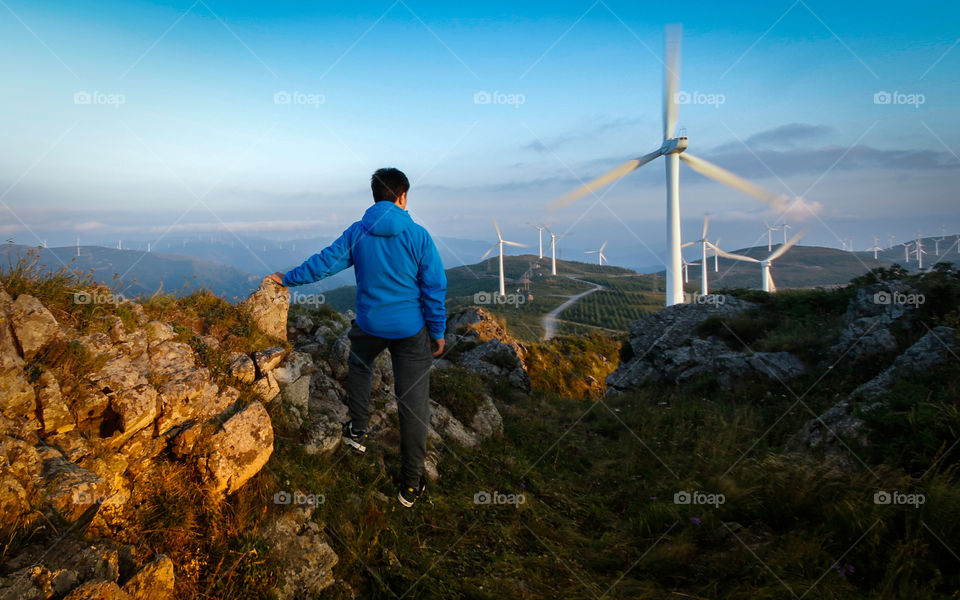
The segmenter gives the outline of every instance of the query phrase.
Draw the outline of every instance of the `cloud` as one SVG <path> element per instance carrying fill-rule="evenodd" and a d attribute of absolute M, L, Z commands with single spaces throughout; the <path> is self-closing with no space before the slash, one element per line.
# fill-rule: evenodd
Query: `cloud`
<path fill-rule="evenodd" d="M 619 118 L 615 119 L 600 120 L 588 126 L 576 128 L 546 139 L 536 139 L 522 146 L 522 149 L 542 153 L 553 152 L 565 145 L 575 142 L 594 139 L 606 132 L 616 129 L 620 129 L 641 122 L 636 118 Z"/>
<path fill-rule="evenodd" d="M 825 125 L 813 125 L 797 123 L 783 125 L 754 134 L 746 140 L 746 144 L 751 147 L 793 147 L 803 142 L 819 139 L 836 132 L 835 128 Z"/>

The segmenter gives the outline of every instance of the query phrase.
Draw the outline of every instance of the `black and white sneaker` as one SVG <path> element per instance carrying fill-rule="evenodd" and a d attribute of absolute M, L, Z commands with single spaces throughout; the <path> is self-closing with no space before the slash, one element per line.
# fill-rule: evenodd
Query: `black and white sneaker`
<path fill-rule="evenodd" d="M 357 431 L 353 429 L 352 420 L 351 422 L 345 423 L 342 430 L 343 442 L 354 450 L 359 453 L 363 453 L 367 450 L 365 445 L 368 435 L 366 431 Z"/>
<path fill-rule="evenodd" d="M 425 481 L 423 476 L 421 476 L 417 490 L 412 487 L 402 487 L 399 492 L 398 497 L 400 503 L 405 507 L 409 508 L 413 506 L 415 502 L 423 493 L 425 489 Z"/>

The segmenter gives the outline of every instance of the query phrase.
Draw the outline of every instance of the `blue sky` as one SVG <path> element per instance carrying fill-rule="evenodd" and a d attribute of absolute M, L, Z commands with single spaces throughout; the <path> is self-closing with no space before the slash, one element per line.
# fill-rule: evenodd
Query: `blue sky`
<path fill-rule="evenodd" d="M 660 4 L 612 1 L 442 3 L 417 1 L 334 4 L 218 2 L 4 2 L 0 3 L 0 36 L 5 94 L 0 95 L 0 233 L 19 242 L 156 238 L 210 227 L 282 238 L 334 235 L 359 216 L 368 203 L 367 179 L 374 168 L 391 164 L 405 170 L 414 183 L 410 210 L 437 235 L 486 239 L 495 216 L 511 238 L 536 236 L 523 223 L 548 219 L 560 230 L 571 230 L 570 253 L 611 241 L 608 256 L 617 264 L 651 265 L 663 246 L 663 166 L 654 162 L 600 194 L 553 216 L 544 212 L 549 201 L 585 180 L 660 145 L 664 25 L 683 23 L 682 89 L 695 100 L 681 107 L 679 124 L 690 137 L 690 150 L 781 194 L 801 195 L 820 208 L 816 215 L 790 215 L 810 227 L 806 242 L 838 246 L 845 236 L 866 247 L 871 234 L 907 236 L 960 230 L 956 192 L 960 179 L 958 6 L 954 4 L 797 1 Z M 680 178 L 684 234 L 693 239 L 704 211 L 714 213 L 714 230 L 731 247 L 756 244 L 770 215 L 754 201 L 684 170 Z M 874 94 L 899 91 L 904 104 L 875 104 Z M 476 104 L 476 93 L 496 93 L 504 103 Z M 89 104 L 74 101 L 83 91 L 91 95 Z"/>

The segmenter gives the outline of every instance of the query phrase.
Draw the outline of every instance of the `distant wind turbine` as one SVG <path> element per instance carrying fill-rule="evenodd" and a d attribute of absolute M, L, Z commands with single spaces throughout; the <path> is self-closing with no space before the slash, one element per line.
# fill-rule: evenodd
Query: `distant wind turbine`
<path fill-rule="evenodd" d="M 771 226 L 767 221 L 763 221 L 766 228 L 766 232 L 768 237 L 768 252 L 772 251 L 772 232 L 781 229 L 775 226 Z"/>
<path fill-rule="evenodd" d="M 484 261 L 495 249 L 499 248 L 499 296 L 505 296 L 504 256 L 504 244 L 519 247 L 528 247 L 524 244 L 504 240 L 500 230 L 495 220 L 493 222 L 498 238 L 498 242 L 493 245 L 480 259 Z"/>
<path fill-rule="evenodd" d="M 887 249 L 891 249 L 896 238 L 892 233 L 888 233 L 887 236 L 888 240 L 888 244 Z"/>
<path fill-rule="evenodd" d="M 680 41 L 679 28 L 667 31 L 665 50 L 665 73 L 664 80 L 662 145 L 654 151 L 628 161 L 583 185 L 552 203 L 551 209 L 558 210 L 591 193 L 625 176 L 644 165 L 660 157 L 664 158 L 666 173 L 666 218 L 667 232 L 666 295 L 665 302 L 667 306 L 683 303 L 685 299 L 683 286 L 679 186 L 679 166 L 681 160 L 698 173 L 753 197 L 782 212 L 788 208 L 787 196 L 774 194 L 720 167 L 687 152 L 688 138 L 684 135 L 676 135 L 677 112 L 682 94 L 679 89 Z"/>
<path fill-rule="evenodd" d="M 771 268 L 772 262 L 781 256 L 799 241 L 799 240 L 806 232 L 800 232 L 784 244 L 765 259 L 761 260 L 747 256 L 734 254 L 723 251 L 711 245 L 720 255 L 726 258 L 748 262 L 759 263 L 761 267 L 762 279 L 762 287 L 763 291 L 772 293 L 776 291 L 776 286 L 772 277 Z"/>
<path fill-rule="evenodd" d="M 535 227 L 538 231 L 538 235 L 539 259 L 543 260 L 543 232 L 546 228 L 545 226 L 538 224 L 528 223 L 530 226 Z"/>
<path fill-rule="evenodd" d="M 570 235 L 570 233 L 558 234 L 560 235 L 555 234 L 548 228 L 546 228 L 551 237 L 550 243 L 552 264 L 551 273 L 553 275 L 557 275 L 556 259 L 557 255 L 556 250 L 556 240 L 560 238 L 565 236 Z"/>
<path fill-rule="evenodd" d="M 868 251 L 873 251 L 874 255 L 874 260 L 878 259 L 877 253 L 883 251 L 883 249 L 879 247 L 878 242 L 878 237 L 873 235 L 873 247 L 868 249 Z"/>
<path fill-rule="evenodd" d="M 606 257 L 603 253 L 603 251 L 607 245 L 606 240 L 602 245 L 599 250 L 590 251 L 586 251 L 585 254 L 598 254 L 598 265 L 602 266 L 604 261 L 608 259 Z"/>
<path fill-rule="evenodd" d="M 905 242 L 903 245 L 905 254 L 905 263 L 909 264 L 910 260 L 910 256 L 912 249 L 913 243 L 909 242 Z"/>
<path fill-rule="evenodd" d="M 939 242 L 946 240 L 945 226 L 942 226 L 941 231 L 941 238 L 934 238 L 935 246 L 935 255 L 938 256 L 940 255 L 939 250 Z"/>
<path fill-rule="evenodd" d="M 701 295 L 707 295 L 708 293 L 707 257 L 708 240 L 707 237 L 709 221 L 709 213 L 705 213 L 702 231 L 701 238 L 684 244 L 682 247 L 688 247 L 696 244 L 700 244 L 701 256 Z M 687 277 L 685 267 L 685 280 Z"/>
<path fill-rule="evenodd" d="M 787 237 L 787 230 L 793 228 L 790 226 L 784 221 L 780 228 L 783 232 L 783 243 L 786 244 L 788 240 Z"/>

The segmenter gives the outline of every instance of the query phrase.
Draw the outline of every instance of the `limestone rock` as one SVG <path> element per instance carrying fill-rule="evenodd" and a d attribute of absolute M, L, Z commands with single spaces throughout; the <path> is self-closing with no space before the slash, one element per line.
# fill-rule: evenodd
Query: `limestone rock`
<path fill-rule="evenodd" d="M 39 352 L 45 348 L 58 334 L 58 324 L 56 320 L 46 307 L 36 298 L 27 294 L 20 294 L 10 306 L 10 321 L 24 358 L 29 361 Z"/>
<path fill-rule="evenodd" d="M 159 344 L 168 340 L 172 339 L 177 336 L 174 329 L 171 324 L 159 321 L 152 321 L 147 323 L 146 330 L 150 344 Z"/>
<path fill-rule="evenodd" d="M 112 581 L 88 581 L 70 592 L 63 600 L 130 600 L 131 597 L 118 586 L 116 582 Z"/>
<path fill-rule="evenodd" d="M 44 371 L 37 380 L 37 400 L 44 433 L 49 434 L 65 433 L 75 428 L 75 419 L 62 397 L 61 389 L 54 375 L 48 371 Z"/>
<path fill-rule="evenodd" d="M 278 596 L 282 600 L 290 600 L 315 596 L 334 583 L 332 568 L 338 563 L 338 557 L 326 541 L 318 525 L 310 520 L 314 506 L 283 511 L 276 520 L 268 524 L 261 532 L 262 537 L 269 543 L 282 566 Z"/>
<path fill-rule="evenodd" d="M 254 390 L 264 402 L 270 402 L 280 393 L 280 389 L 273 374 L 268 372 L 266 376 L 257 380 L 254 385 Z"/>
<path fill-rule="evenodd" d="M 246 311 L 257 326 L 266 334 L 283 340 L 287 340 L 287 321 L 290 299 L 290 294 L 288 289 L 269 278 L 264 278 L 257 291 L 251 294 L 240 306 Z"/>
<path fill-rule="evenodd" d="M 168 600 L 174 597 L 175 583 L 174 566 L 173 561 L 164 555 L 159 555 L 156 559 L 144 566 L 128 581 L 124 584 L 122 589 L 133 600 Z"/>
<path fill-rule="evenodd" d="M 243 382 L 248 383 L 252 383 L 256 378 L 256 367 L 254 362 L 246 353 L 236 352 L 230 355 L 229 360 L 228 372 L 234 377 Z"/>
<path fill-rule="evenodd" d="M 278 346 L 274 346 L 261 351 L 254 352 L 253 359 L 257 367 L 258 373 L 262 376 L 276 368 L 285 357 L 288 352 L 282 347 Z"/>
<path fill-rule="evenodd" d="M 265 465 L 273 451 L 273 431 L 269 415 L 261 402 L 253 402 L 224 423 L 221 430 L 210 438 L 210 455 L 200 460 L 204 472 L 211 482 L 215 492 L 225 492 L 230 493 L 240 488 Z"/>

